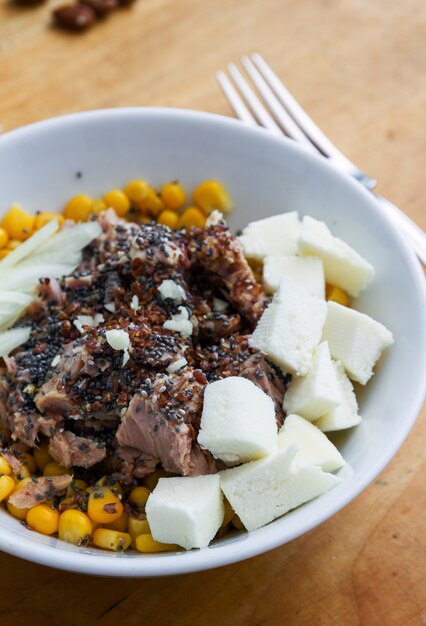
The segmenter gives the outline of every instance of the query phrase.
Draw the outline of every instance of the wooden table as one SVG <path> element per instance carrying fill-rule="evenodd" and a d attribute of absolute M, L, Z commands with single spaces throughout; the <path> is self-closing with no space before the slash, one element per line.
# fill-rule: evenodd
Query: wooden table
<path fill-rule="evenodd" d="M 231 114 L 215 82 L 215 71 L 255 48 L 263 53 L 322 127 L 355 162 L 380 181 L 379 190 L 426 228 L 426 190 L 424 169 L 426 113 L 425 53 L 426 4 L 421 0 L 320 0 L 180 0 L 141 0 L 130 10 L 123 10 L 81 37 L 61 32 L 48 27 L 50 10 L 58 1 L 36 8 L 21 8 L 3 0 L 0 6 L 0 122 L 6 130 L 40 119 L 85 109 L 126 105 L 177 106 Z M 0 558 L 0 626 L 98 624 L 210 626 L 354 625 L 408 626 L 426 624 L 425 561 L 426 507 L 424 445 L 426 434 L 425 409 L 410 436 L 386 470 L 361 496 L 323 525 L 291 543 L 262 556 L 218 570 L 162 580 L 119 580 L 97 579 L 54 571 L 2 554 Z"/>

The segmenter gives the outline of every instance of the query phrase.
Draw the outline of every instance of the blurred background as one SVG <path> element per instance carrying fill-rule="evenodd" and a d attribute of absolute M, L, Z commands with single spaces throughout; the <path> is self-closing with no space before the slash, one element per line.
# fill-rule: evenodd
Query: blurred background
<path fill-rule="evenodd" d="M 426 149 L 426 4 L 421 0 L 208 0 L 137 0 L 131 7 L 119 9 L 86 32 L 72 33 L 52 26 L 52 11 L 62 0 L 30 5 L 14 0 L 0 0 L 0 123 L 4 131 L 49 117 L 87 109 L 123 106 L 157 106 L 189 108 L 233 115 L 216 83 L 215 72 L 255 50 L 262 54 L 318 124 L 345 154 L 366 172 L 379 180 L 378 189 L 426 229 L 424 170 Z M 126 624 L 255 626 L 302 625 L 370 625 L 379 621 L 386 626 L 426 624 L 424 523 L 418 520 L 426 506 L 423 484 L 425 420 L 424 410 L 409 438 L 383 474 L 351 504 L 316 530 L 268 554 L 219 570 L 163 580 L 102 580 L 58 572 L 0 554 L 0 625 L 13 626 L 30 621 L 36 625 L 113 624 L 125 619 Z"/>

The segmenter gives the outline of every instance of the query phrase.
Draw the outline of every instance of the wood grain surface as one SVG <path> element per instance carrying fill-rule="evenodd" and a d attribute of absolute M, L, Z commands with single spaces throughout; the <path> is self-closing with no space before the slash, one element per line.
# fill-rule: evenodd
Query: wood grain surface
<path fill-rule="evenodd" d="M 380 181 L 378 189 L 426 229 L 425 155 L 426 151 L 426 5 L 424 0 L 240 0 L 141 0 L 130 10 L 122 10 L 84 35 L 69 35 L 49 26 L 50 10 L 61 1 L 53 0 L 35 8 L 25 8 L 7 0 L 0 2 L 0 123 L 5 130 L 55 115 L 92 108 L 132 105 L 176 106 L 232 114 L 215 83 L 215 72 L 245 53 L 258 49 L 270 62 L 323 129 L 357 164 Z M 0 554 L 0 622 L 1 626 L 98 624 L 210 626 L 355 625 L 407 626 L 426 624 L 425 550 L 426 520 L 425 466 L 426 412 L 424 408 L 411 435 L 382 475 L 352 503 L 320 527 L 285 546 L 248 561 L 209 572 L 157 580 L 118 580 L 98 579 L 59 572 Z"/>

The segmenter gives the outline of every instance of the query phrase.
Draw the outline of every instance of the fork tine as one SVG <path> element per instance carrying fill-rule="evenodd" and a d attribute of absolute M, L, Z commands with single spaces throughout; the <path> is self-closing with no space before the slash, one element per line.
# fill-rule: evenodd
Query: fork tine
<path fill-rule="evenodd" d="M 308 138 L 296 124 L 285 108 L 282 105 L 264 79 L 248 57 L 244 56 L 241 60 L 243 65 L 253 82 L 273 113 L 287 135 L 291 138 L 301 143 L 310 148 L 316 153 L 317 149 L 313 145 Z"/>
<path fill-rule="evenodd" d="M 261 125 L 277 134 L 282 135 L 282 131 L 269 113 L 257 97 L 254 92 L 244 78 L 235 65 L 236 64 L 228 64 L 228 70 L 244 97 L 247 103 L 259 121 Z"/>
<path fill-rule="evenodd" d="M 258 125 L 255 119 L 252 115 L 249 110 L 243 102 L 241 98 L 224 72 L 220 71 L 216 75 L 217 80 L 234 112 L 238 118 L 247 123 L 254 126 Z"/>

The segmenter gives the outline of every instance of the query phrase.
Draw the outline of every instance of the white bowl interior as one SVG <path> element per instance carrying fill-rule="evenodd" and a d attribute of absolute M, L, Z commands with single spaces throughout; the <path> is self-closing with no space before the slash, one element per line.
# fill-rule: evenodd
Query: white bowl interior
<path fill-rule="evenodd" d="M 111 554 L 88 548 L 80 549 L 29 531 L 6 513 L 0 510 L 0 548 L 19 556 L 56 567 L 100 575 L 143 576 L 172 574 L 209 568 L 246 558 L 291 540 L 322 522 L 356 496 L 383 468 L 401 444 L 413 423 L 424 397 L 426 361 L 425 289 L 423 275 L 415 258 L 370 195 L 360 185 L 289 141 L 278 139 L 264 131 L 245 127 L 242 123 L 212 115 L 170 110 L 121 109 L 73 115 L 24 128 L 0 137 L 0 210 L 3 214 L 12 202 L 20 202 L 26 210 L 61 210 L 66 200 L 77 193 L 101 195 L 110 188 L 119 187 L 132 178 L 143 177 L 158 185 L 168 180 L 179 179 L 189 190 L 205 178 L 217 178 L 227 186 L 235 202 L 235 209 L 228 219 L 234 231 L 252 220 L 289 210 L 295 210 L 321 219 L 372 263 L 377 271 L 374 282 L 356 302 L 356 308 L 373 316 L 393 331 L 395 343 L 382 360 L 376 374 L 365 389 L 357 388 L 363 424 L 336 439 L 349 466 L 340 471 L 345 480 L 337 488 L 256 532 L 236 536 L 220 541 L 206 549 L 188 553 L 153 555 Z"/>

